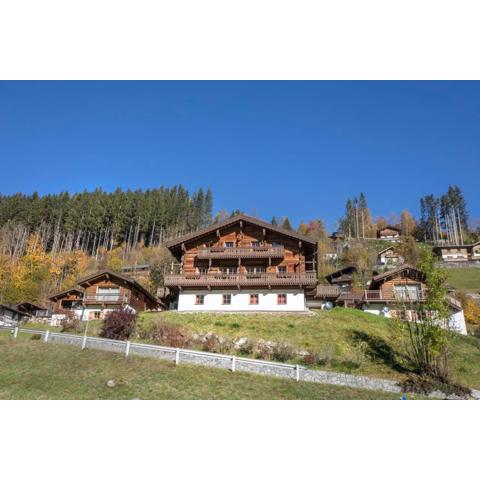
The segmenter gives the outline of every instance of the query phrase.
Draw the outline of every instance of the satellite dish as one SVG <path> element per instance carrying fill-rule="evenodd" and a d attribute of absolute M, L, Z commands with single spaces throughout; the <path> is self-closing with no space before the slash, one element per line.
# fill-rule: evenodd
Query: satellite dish
<path fill-rule="evenodd" d="M 382 309 L 382 313 L 385 315 L 389 313 L 390 312 L 390 308 L 388 306 L 384 306 Z"/>
<path fill-rule="evenodd" d="M 333 304 L 330 302 L 326 302 L 324 306 L 324 309 L 329 310 L 331 310 L 333 308 Z"/>

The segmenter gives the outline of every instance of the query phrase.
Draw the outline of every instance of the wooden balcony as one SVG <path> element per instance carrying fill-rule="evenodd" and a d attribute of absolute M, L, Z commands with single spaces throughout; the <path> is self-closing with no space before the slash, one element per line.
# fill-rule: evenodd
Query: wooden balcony
<path fill-rule="evenodd" d="M 197 259 L 226 259 L 249 258 L 284 258 L 284 246 L 276 246 L 264 245 L 262 246 L 230 247 L 199 247 L 197 255 Z"/>
<path fill-rule="evenodd" d="M 367 302 L 396 302 L 400 303 L 405 302 L 405 303 L 414 302 L 421 302 L 425 301 L 425 292 L 419 292 L 409 297 L 406 295 L 399 295 L 394 293 L 386 294 L 380 290 L 365 290 L 363 300 Z"/>
<path fill-rule="evenodd" d="M 238 288 L 243 287 L 247 287 L 296 286 L 300 288 L 307 286 L 313 286 L 317 284 L 317 279 L 316 272 L 291 273 L 248 273 L 226 274 L 219 273 L 199 274 L 173 274 L 165 275 L 165 286 L 170 287 L 234 287 Z"/>
<path fill-rule="evenodd" d="M 121 294 L 87 294 L 82 302 L 86 305 L 90 304 L 90 305 L 94 304 L 103 305 L 123 305 L 129 303 L 129 295 Z"/>

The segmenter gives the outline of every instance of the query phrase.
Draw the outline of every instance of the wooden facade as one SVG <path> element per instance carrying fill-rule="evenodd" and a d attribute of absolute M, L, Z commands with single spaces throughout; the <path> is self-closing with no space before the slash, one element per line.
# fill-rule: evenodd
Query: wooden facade
<path fill-rule="evenodd" d="M 374 301 L 397 302 L 401 301 L 410 302 L 408 301 L 419 302 L 424 301 L 425 297 L 425 277 L 423 273 L 417 269 L 408 265 L 405 265 L 401 267 L 373 277 L 369 289 L 365 291 L 364 301 Z"/>
<path fill-rule="evenodd" d="M 315 241 L 244 215 L 240 215 L 220 224 L 215 225 L 199 234 L 194 233 L 167 244 L 167 246 L 179 262 L 177 271 L 165 276 L 165 286 L 173 288 L 194 287 L 198 286 L 209 287 L 231 286 L 235 287 L 296 286 L 315 285 L 317 281 L 315 257 Z"/>
<path fill-rule="evenodd" d="M 395 227 L 391 226 L 387 226 L 387 227 L 378 230 L 377 233 L 377 238 L 386 240 L 399 239 L 401 232 L 401 230 Z"/>
<path fill-rule="evenodd" d="M 83 304 L 88 307 L 100 306 L 104 308 L 111 307 L 126 306 L 130 306 L 136 311 L 153 310 L 159 308 L 159 303 L 155 296 L 149 292 L 135 280 L 120 274 L 108 270 L 97 273 L 79 281 L 78 285 L 84 289 Z"/>
<path fill-rule="evenodd" d="M 90 312 L 100 312 L 114 309 L 129 308 L 139 312 L 147 310 L 155 310 L 160 308 L 161 304 L 154 295 L 133 279 L 117 273 L 106 270 L 89 276 L 79 281 L 77 285 L 81 288 L 76 288 L 61 292 L 49 298 L 54 304 L 54 312 L 57 314 L 64 314 L 70 311 L 82 311 L 87 310 L 88 317 L 91 317 Z M 97 318 L 94 314 L 92 318 Z"/>
<path fill-rule="evenodd" d="M 480 260 L 480 241 L 473 244 L 457 245 L 442 245 L 433 247 L 433 252 L 442 260 L 447 262 L 450 261 L 458 262 L 459 261 L 463 261 Z"/>

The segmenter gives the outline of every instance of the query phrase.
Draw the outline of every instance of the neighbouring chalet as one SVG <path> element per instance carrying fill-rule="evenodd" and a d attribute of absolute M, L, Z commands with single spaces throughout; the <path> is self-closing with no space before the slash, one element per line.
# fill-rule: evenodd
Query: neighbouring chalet
<path fill-rule="evenodd" d="M 387 317 L 393 316 L 403 318 L 404 314 L 408 315 L 406 319 L 411 319 L 412 312 L 408 310 L 408 304 L 416 304 L 424 302 L 426 298 L 426 290 L 425 277 L 424 273 L 408 264 L 405 264 L 395 269 L 388 271 L 373 277 L 368 290 L 365 290 L 362 309 L 365 311 L 376 314 L 382 314 Z M 461 303 L 453 297 L 448 294 L 448 299 L 451 310 L 451 315 L 449 319 L 449 326 L 460 333 L 467 334 L 463 309 Z"/>
<path fill-rule="evenodd" d="M 400 229 L 392 226 L 386 226 L 386 227 L 377 231 L 377 238 L 385 240 L 396 241 L 398 241 L 400 237 L 401 231 Z"/>
<path fill-rule="evenodd" d="M 354 276 L 357 272 L 356 267 L 352 265 L 348 265 L 330 274 L 325 277 L 329 284 L 334 285 L 338 287 L 340 292 L 350 291 L 352 288 Z"/>
<path fill-rule="evenodd" d="M 50 311 L 46 307 L 39 305 L 33 303 L 28 301 L 26 301 L 16 305 L 17 309 L 26 315 L 37 318 L 48 318 L 50 315 Z"/>
<path fill-rule="evenodd" d="M 117 309 L 123 309 L 135 312 L 139 312 L 147 310 L 158 310 L 162 306 L 158 299 L 134 279 L 112 271 L 106 270 L 91 275 L 79 281 L 77 287 L 53 295 L 50 299 L 54 304 L 54 313 L 58 316 L 64 316 L 73 315 L 84 320 L 102 319 L 106 312 Z"/>
<path fill-rule="evenodd" d="M 471 261 L 480 260 L 480 241 L 472 244 L 460 245 L 452 245 L 454 244 L 442 245 L 433 247 L 433 252 L 442 260 L 446 262 L 453 261 L 457 262 L 460 261 Z"/>
<path fill-rule="evenodd" d="M 354 288 L 350 278 L 355 272 L 352 268 L 342 269 L 326 277 L 331 284 L 317 286 L 312 299 L 312 305 L 323 308 L 329 303 L 336 306 L 358 308 L 371 313 L 388 317 L 394 316 L 403 318 L 405 311 L 411 316 L 408 304 L 416 304 L 424 302 L 426 290 L 425 277 L 423 273 L 410 265 L 405 264 L 378 275 L 374 275 L 365 290 Z M 466 329 L 463 309 L 460 302 L 450 295 L 448 295 L 451 312 L 449 322 L 450 328 L 466 335 Z"/>
<path fill-rule="evenodd" d="M 314 289 L 317 283 L 316 252 L 316 241 L 308 237 L 243 214 L 240 214 L 206 228 L 170 241 L 166 245 L 178 262 L 176 271 L 165 275 L 165 285 L 170 291 L 172 299 L 171 308 L 176 308 L 180 311 L 306 311 L 305 293 L 308 289 Z"/>
<path fill-rule="evenodd" d="M 380 251 L 377 256 L 377 265 L 391 266 L 395 266 L 400 264 L 403 262 L 403 258 L 396 252 L 394 247 L 390 246 Z"/>
<path fill-rule="evenodd" d="M 19 322 L 29 317 L 29 315 L 19 310 L 16 306 L 7 304 L 0 304 L 0 326 L 11 326 L 15 325 Z"/>

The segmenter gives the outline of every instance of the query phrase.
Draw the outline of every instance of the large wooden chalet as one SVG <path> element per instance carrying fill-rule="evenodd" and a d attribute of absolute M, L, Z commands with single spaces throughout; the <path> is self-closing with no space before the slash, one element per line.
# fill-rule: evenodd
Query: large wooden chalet
<path fill-rule="evenodd" d="M 112 271 L 106 270 L 91 275 L 77 282 L 77 287 L 56 294 L 49 298 L 54 303 L 54 313 L 59 316 L 74 315 L 84 320 L 95 319 L 101 319 L 106 312 L 117 309 L 124 309 L 134 312 L 139 312 L 147 310 L 156 310 L 160 308 L 161 304 L 158 299 L 134 279 Z"/>
<path fill-rule="evenodd" d="M 165 275 L 165 286 L 171 290 L 173 301 L 171 305 L 181 311 L 306 311 L 305 291 L 317 285 L 316 256 L 316 241 L 308 237 L 243 214 L 240 214 L 206 228 L 170 241 L 166 245 L 178 262 L 176 271 Z"/>

